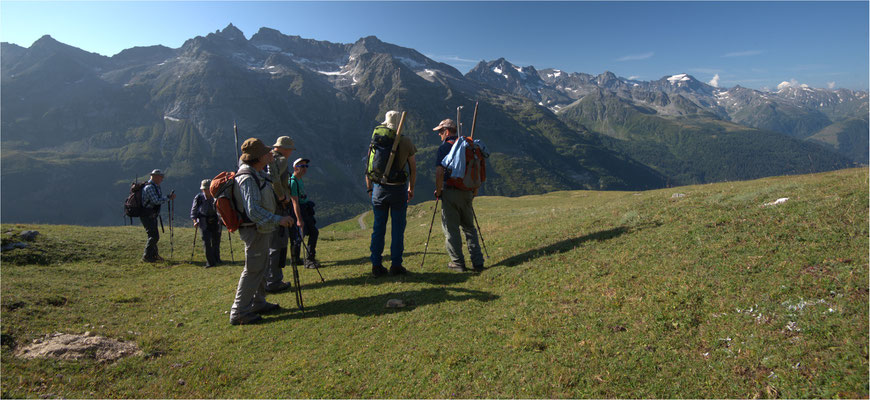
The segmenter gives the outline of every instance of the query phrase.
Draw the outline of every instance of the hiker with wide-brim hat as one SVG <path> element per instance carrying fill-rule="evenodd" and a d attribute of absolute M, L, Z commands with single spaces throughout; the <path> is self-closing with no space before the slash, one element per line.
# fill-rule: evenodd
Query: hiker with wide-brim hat
<path fill-rule="evenodd" d="M 413 198 L 416 180 L 416 165 L 415 154 L 418 150 L 407 135 L 402 135 L 399 139 L 392 165 L 387 167 L 392 171 L 401 172 L 396 174 L 399 178 L 393 181 L 375 182 L 367 175 L 365 180 L 372 206 L 374 218 L 370 247 L 370 259 L 372 266 L 372 274 L 376 277 L 382 276 L 388 273 L 395 275 L 403 274 L 407 271 L 403 264 L 404 242 L 407 208 L 409 201 Z M 385 119 L 380 125 L 376 127 L 373 136 L 380 130 L 387 129 L 394 131 L 398 129 L 400 113 L 396 111 L 388 111 L 385 115 Z M 382 253 L 385 245 L 386 225 L 389 218 L 391 222 L 391 265 L 389 271 L 384 267 Z"/>
<path fill-rule="evenodd" d="M 288 136 L 280 136 L 272 146 L 273 161 L 268 164 L 267 168 L 277 200 L 276 214 L 283 216 L 291 215 L 290 192 L 288 181 L 290 177 L 290 172 L 288 168 L 289 158 L 296 148 L 293 140 Z M 269 261 L 265 281 L 265 290 L 271 293 L 282 292 L 291 286 L 289 282 L 284 282 L 283 269 L 286 265 L 288 241 L 290 232 L 288 228 L 280 227 L 273 232 L 269 248 Z"/>
<path fill-rule="evenodd" d="M 243 213 L 245 217 L 239 228 L 239 235 L 245 243 L 245 266 L 241 274 L 230 314 L 230 323 L 234 325 L 253 323 L 262 319 L 260 314 L 280 309 L 279 304 L 267 302 L 264 282 L 268 261 L 268 251 L 273 231 L 280 226 L 289 227 L 295 222 L 291 216 L 281 216 L 276 214 L 277 202 L 274 191 L 265 168 L 274 159 L 270 149 L 257 138 L 249 138 L 241 146 L 240 167 L 235 175 L 233 189 L 235 208 Z"/>
<path fill-rule="evenodd" d="M 211 179 L 201 180 L 200 191 L 194 198 L 190 212 L 190 217 L 193 221 L 194 227 L 200 229 L 206 260 L 205 268 L 214 267 L 221 263 L 220 256 L 221 226 L 215 205 L 215 199 L 209 190 Z"/>
<path fill-rule="evenodd" d="M 163 261 L 163 259 L 159 254 L 157 245 L 159 240 L 158 219 L 161 209 L 161 205 L 175 198 L 174 192 L 167 196 L 163 196 L 160 186 L 164 179 L 164 173 L 159 169 L 153 169 L 150 174 L 150 179 L 146 183 L 142 190 L 142 197 L 143 215 L 139 217 L 142 224 L 146 231 L 148 237 L 142 259 L 143 261 L 148 262 Z"/>
<path fill-rule="evenodd" d="M 442 166 L 442 161 L 449 154 L 451 149 L 458 138 L 456 122 L 451 119 L 444 119 L 433 130 L 439 135 L 442 142 L 437 151 L 435 159 L 435 180 L 436 184 L 435 196 L 442 200 L 441 218 L 442 222 L 442 229 L 445 235 L 445 244 L 449 258 L 448 269 L 457 272 L 467 272 L 462 247 L 462 237 L 460 233 L 464 234 L 474 270 L 478 272 L 484 270 L 484 259 L 478 239 L 478 232 L 475 227 L 472 201 L 477 194 L 477 189 L 471 190 L 464 190 L 447 182 L 448 178 L 448 170 Z"/>

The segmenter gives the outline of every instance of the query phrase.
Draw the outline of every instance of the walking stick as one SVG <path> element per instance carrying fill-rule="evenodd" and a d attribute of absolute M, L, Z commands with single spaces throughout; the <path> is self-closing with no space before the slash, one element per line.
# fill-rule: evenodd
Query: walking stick
<path fill-rule="evenodd" d="M 192 248 L 190 260 L 191 264 L 193 261 L 194 256 L 196 239 L 197 231 L 198 229 L 196 225 L 194 225 L 194 231 Z"/>
<path fill-rule="evenodd" d="M 174 232 L 172 226 L 173 215 L 174 205 L 174 199 L 170 199 L 169 204 L 169 219 L 170 241 L 170 259 L 171 261 L 174 249 L 173 240 L 174 236 Z M 174 189 L 170 194 L 171 196 L 174 192 Z"/>
<path fill-rule="evenodd" d="M 458 106 L 457 109 L 456 119 L 457 131 L 457 136 L 461 136 L 462 131 L 461 128 L 461 124 L 460 120 L 461 116 L 460 110 L 465 107 L 463 106 Z"/>
<path fill-rule="evenodd" d="M 470 140 L 471 138 L 473 140 L 476 123 L 479 102 L 476 102 L 473 114 L 473 118 L 470 136 Z"/>
<path fill-rule="evenodd" d="M 480 227 L 476 214 L 472 204 L 472 207 L 471 207 L 475 222 L 477 227 L 478 235 L 479 236 L 484 249 L 486 254 L 486 257 L 489 258 L 488 252 L 485 243 Z"/>
<path fill-rule="evenodd" d="M 421 270 L 423 266 L 425 261 L 425 257 L 428 249 L 428 244 L 431 236 L 431 232 L 434 224 L 434 219 L 436 214 L 438 202 L 441 199 L 437 198 L 435 204 L 433 208 L 433 214 L 432 219 L 430 223 L 430 228 L 427 237 L 426 245 L 425 245 L 423 258 L 421 262 Z"/>
<path fill-rule="evenodd" d="M 229 244 L 231 255 L 231 260 L 234 264 L 234 255 L 232 241 L 232 233 L 228 231 L 228 236 Z"/>
<path fill-rule="evenodd" d="M 299 277 L 298 268 L 297 263 L 296 265 L 295 257 L 291 257 L 291 263 L 294 286 L 295 286 L 295 298 L 297 306 L 304 314 L 304 306 L 301 291 L 301 285 Z M 302 241 L 301 235 L 299 240 Z"/>

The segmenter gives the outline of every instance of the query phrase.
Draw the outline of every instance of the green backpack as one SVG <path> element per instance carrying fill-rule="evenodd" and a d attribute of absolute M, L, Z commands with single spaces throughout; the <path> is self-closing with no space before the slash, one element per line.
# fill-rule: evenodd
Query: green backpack
<path fill-rule="evenodd" d="M 383 125 L 379 125 L 374 129 L 370 143 L 369 154 L 367 158 L 366 175 L 372 181 L 376 183 L 384 183 L 384 176 L 393 146 L 396 139 L 396 131 L 389 128 Z M 395 183 L 403 183 L 407 178 L 404 168 L 393 166 L 390 170 L 389 176 L 387 177 L 386 182 Z"/>

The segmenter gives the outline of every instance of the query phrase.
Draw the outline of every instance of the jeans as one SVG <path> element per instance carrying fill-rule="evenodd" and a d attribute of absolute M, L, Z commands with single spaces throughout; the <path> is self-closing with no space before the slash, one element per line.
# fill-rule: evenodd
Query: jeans
<path fill-rule="evenodd" d="M 406 225 L 406 215 L 408 203 L 407 186 L 401 185 L 394 186 L 374 184 L 373 188 L 372 199 L 374 222 L 370 248 L 371 253 L 370 260 L 373 265 L 382 265 L 382 254 L 385 244 L 386 225 L 388 218 L 392 218 L 391 231 L 391 244 L 390 248 L 392 265 L 397 266 L 402 266 L 404 246 L 404 233 Z"/>

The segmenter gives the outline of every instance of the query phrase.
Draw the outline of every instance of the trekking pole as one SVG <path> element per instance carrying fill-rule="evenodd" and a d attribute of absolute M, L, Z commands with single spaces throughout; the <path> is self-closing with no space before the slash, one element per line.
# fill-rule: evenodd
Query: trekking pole
<path fill-rule="evenodd" d="M 306 259 L 307 257 L 308 259 L 310 255 L 310 251 L 308 247 L 308 246 L 304 240 L 304 234 L 303 236 L 302 231 L 297 225 L 297 229 L 299 229 L 300 237 L 301 244 L 305 252 Z M 315 267 L 315 269 L 320 277 L 321 281 L 321 282 L 325 282 L 324 278 L 323 277 L 319 270 L 319 268 L 316 263 L 312 262 Z"/>
<path fill-rule="evenodd" d="M 194 225 L 194 231 L 192 248 L 190 260 L 191 264 L 193 261 L 195 251 L 195 247 L 197 231 L 198 229 L 196 225 Z"/>
<path fill-rule="evenodd" d="M 432 219 L 430 223 L 430 228 L 427 237 L 426 246 L 425 244 L 423 259 L 422 259 L 420 268 L 422 269 L 423 266 L 425 261 L 425 257 L 428 249 L 428 244 L 431 236 L 431 232 L 434 224 L 434 219 L 436 214 L 438 202 L 441 199 L 437 198 L 435 204 L 433 208 L 433 214 Z"/>
<path fill-rule="evenodd" d="M 169 204 L 169 219 L 170 241 L 170 259 L 171 261 L 174 249 L 173 238 L 174 240 L 174 233 L 172 225 L 174 205 L 174 199 L 170 199 Z M 170 194 L 171 196 L 174 192 L 174 189 Z"/>
<path fill-rule="evenodd" d="M 479 102 L 476 102 L 473 114 L 473 118 L 470 136 L 470 140 L 471 138 L 473 140 L 475 129 Z"/>
<path fill-rule="evenodd" d="M 485 243 L 480 227 L 476 214 L 474 210 L 473 206 L 471 207 L 475 222 L 477 227 L 478 235 L 480 237 L 481 243 L 483 246 L 487 258 L 489 258 L 488 252 Z"/>
<path fill-rule="evenodd" d="M 463 106 L 458 106 L 457 109 L 456 119 L 457 129 L 457 135 L 461 137 L 461 122 L 460 124 L 461 118 L 461 114 L 460 110 L 465 107 Z"/>
<path fill-rule="evenodd" d="M 228 237 L 231 255 L 231 260 L 234 264 L 234 255 L 232 241 L 232 233 L 231 231 L 230 233 L 228 229 Z"/>
<path fill-rule="evenodd" d="M 291 264 L 293 277 L 293 281 L 295 286 L 295 298 L 297 306 L 304 314 L 304 306 L 302 297 L 301 292 L 301 285 L 299 277 L 298 268 L 295 257 L 291 257 Z M 302 242 L 301 236 L 299 236 L 299 241 Z M 301 230 L 299 232 L 301 235 Z"/>

